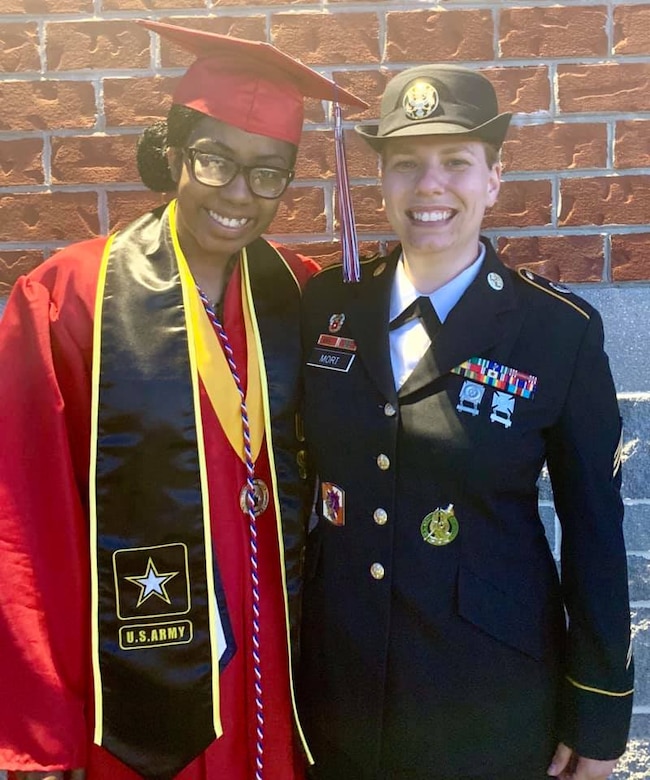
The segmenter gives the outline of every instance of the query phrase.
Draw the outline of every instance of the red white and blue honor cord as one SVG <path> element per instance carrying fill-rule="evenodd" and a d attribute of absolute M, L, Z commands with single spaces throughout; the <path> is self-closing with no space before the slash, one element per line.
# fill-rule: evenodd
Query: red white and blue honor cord
<path fill-rule="evenodd" d="M 343 282 L 359 282 L 361 276 L 358 246 L 353 205 L 350 191 L 345 149 L 340 103 L 334 102 L 334 128 L 336 167 L 337 174 L 336 181 L 336 188 L 342 250 Z"/>
<path fill-rule="evenodd" d="M 224 350 L 229 367 L 240 397 L 240 408 L 242 423 L 246 473 L 246 502 L 249 530 L 253 617 L 252 628 L 252 648 L 255 696 L 256 724 L 256 763 L 255 780 L 262 780 L 264 767 L 264 713 L 262 675 L 260 651 L 260 596 L 258 568 L 257 519 L 255 513 L 255 467 L 251 447 L 250 425 L 244 391 L 234 358 L 234 354 L 225 330 L 207 297 L 197 285 L 197 290 L 207 314 L 214 327 Z"/>

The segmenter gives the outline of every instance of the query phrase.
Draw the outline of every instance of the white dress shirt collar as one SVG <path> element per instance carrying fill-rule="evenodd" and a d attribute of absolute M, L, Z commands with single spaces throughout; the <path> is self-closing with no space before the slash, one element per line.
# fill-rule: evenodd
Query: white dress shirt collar
<path fill-rule="evenodd" d="M 390 332 L 390 357 L 396 389 L 400 388 L 404 383 L 431 344 L 430 339 L 422 323 L 416 318 L 397 329 Z M 481 242 L 478 257 L 470 266 L 440 288 L 428 296 L 442 324 L 452 309 L 478 274 L 485 255 L 485 245 Z M 402 257 L 399 258 L 391 292 L 389 319 L 393 320 L 421 294 L 407 277 Z"/>
<path fill-rule="evenodd" d="M 480 249 L 476 260 L 467 268 L 448 282 L 428 296 L 432 303 L 442 324 L 451 310 L 456 304 L 478 274 L 486 252 L 484 243 L 480 242 Z M 404 265 L 403 257 L 401 255 L 397 265 L 391 293 L 389 321 L 396 317 L 421 294 L 415 287 L 408 277 Z"/>

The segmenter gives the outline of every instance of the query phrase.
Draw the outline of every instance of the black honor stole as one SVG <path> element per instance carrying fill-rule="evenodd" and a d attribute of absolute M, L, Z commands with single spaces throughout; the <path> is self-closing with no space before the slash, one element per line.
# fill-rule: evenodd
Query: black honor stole
<path fill-rule="evenodd" d="M 108 241 L 99 273 L 94 327 L 92 424 L 90 482 L 92 617 L 92 647 L 95 708 L 95 740 L 145 778 L 169 780 L 220 735 L 217 629 L 215 569 L 212 554 L 209 503 L 199 397 L 198 373 L 189 296 L 195 294 L 179 271 L 173 203 L 161 214 L 147 214 Z M 300 300 L 295 281 L 280 255 L 262 240 L 254 243 L 256 256 L 263 255 L 259 266 L 274 277 L 251 282 L 250 294 L 277 289 L 279 299 L 295 300 L 294 324 Z M 277 514 L 285 523 L 284 510 L 296 516 L 298 491 L 287 480 L 283 462 L 275 463 L 279 476 L 273 491 Z M 267 353 L 265 339 L 260 339 L 265 361 L 287 371 L 287 332 L 270 340 L 280 346 Z M 264 421 L 269 445 L 275 417 L 272 400 Z M 284 374 L 285 386 L 292 387 L 292 377 Z M 281 424 L 276 439 L 285 439 Z M 295 362 L 299 364 L 299 349 L 296 345 Z M 277 401 L 284 409 L 289 399 Z"/>

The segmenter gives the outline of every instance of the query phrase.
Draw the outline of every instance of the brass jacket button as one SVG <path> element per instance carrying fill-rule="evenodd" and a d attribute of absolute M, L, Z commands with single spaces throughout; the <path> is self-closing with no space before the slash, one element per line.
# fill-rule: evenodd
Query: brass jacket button
<path fill-rule="evenodd" d="M 373 514 L 373 519 L 377 525 L 386 525 L 388 518 L 387 512 L 382 508 L 377 508 Z"/>
<path fill-rule="evenodd" d="M 389 457 L 382 453 L 378 455 L 376 461 L 379 469 L 384 470 L 388 470 L 390 467 L 390 462 Z"/>

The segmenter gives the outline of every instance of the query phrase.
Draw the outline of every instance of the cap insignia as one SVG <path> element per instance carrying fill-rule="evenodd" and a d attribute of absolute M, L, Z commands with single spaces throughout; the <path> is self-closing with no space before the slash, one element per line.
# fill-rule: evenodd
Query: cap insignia
<path fill-rule="evenodd" d="M 411 84 L 404 96 L 403 101 L 403 107 L 406 117 L 411 120 L 421 120 L 429 118 L 434 113 L 438 106 L 439 102 L 438 92 L 433 85 L 426 81 L 418 80 Z"/>

